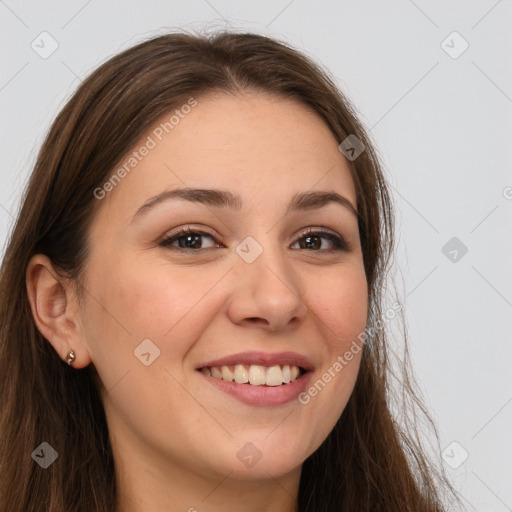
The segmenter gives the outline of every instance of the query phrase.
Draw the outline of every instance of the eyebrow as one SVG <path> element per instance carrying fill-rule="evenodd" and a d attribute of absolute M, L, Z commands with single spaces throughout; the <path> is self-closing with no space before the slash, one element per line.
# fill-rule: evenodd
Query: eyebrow
<path fill-rule="evenodd" d="M 186 189 L 177 189 L 165 191 L 150 198 L 141 206 L 137 210 L 131 221 L 156 205 L 163 202 L 174 199 L 182 199 L 187 201 L 205 204 L 215 207 L 222 208 L 228 208 L 236 211 L 240 211 L 242 207 L 242 200 L 240 195 L 225 190 L 211 189 L 188 188 Z M 304 211 L 322 208 L 331 203 L 336 203 L 341 205 L 348 209 L 357 217 L 359 217 L 359 213 L 349 200 L 345 197 L 333 191 L 312 191 L 303 193 L 297 193 L 293 195 L 285 211 L 285 215 L 292 211 Z"/>

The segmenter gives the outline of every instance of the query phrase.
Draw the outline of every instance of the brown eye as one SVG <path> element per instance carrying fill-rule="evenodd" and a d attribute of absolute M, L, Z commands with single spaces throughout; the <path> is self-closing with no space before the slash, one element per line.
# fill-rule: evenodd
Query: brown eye
<path fill-rule="evenodd" d="M 205 249 L 200 242 L 201 237 L 208 237 L 214 240 L 214 238 L 208 233 L 200 231 L 194 231 L 188 228 L 186 228 L 166 238 L 159 243 L 159 246 L 171 248 L 179 250 L 194 250 Z M 178 241 L 178 247 L 171 245 Z"/>
<path fill-rule="evenodd" d="M 349 251 L 350 247 L 344 238 L 329 231 L 311 229 L 301 235 L 297 243 L 300 244 L 300 249 L 308 250 L 312 249 L 316 252 L 345 251 Z M 322 239 L 327 239 L 335 248 L 321 250 L 319 251 L 322 245 Z M 302 241 L 303 239 L 305 243 L 300 243 Z"/>

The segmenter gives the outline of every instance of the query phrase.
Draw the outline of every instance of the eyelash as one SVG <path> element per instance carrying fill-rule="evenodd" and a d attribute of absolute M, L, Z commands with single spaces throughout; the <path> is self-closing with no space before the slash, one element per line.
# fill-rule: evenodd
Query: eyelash
<path fill-rule="evenodd" d="M 350 244 L 342 237 L 321 228 L 317 229 L 310 228 L 301 234 L 297 241 L 309 236 L 319 236 L 322 238 L 326 238 L 334 244 L 334 249 L 320 250 L 314 250 L 311 252 L 339 252 L 337 251 L 347 252 L 351 250 Z M 184 252 L 197 252 L 202 250 L 211 249 L 211 248 L 196 249 L 177 247 L 170 246 L 173 242 L 190 235 L 199 235 L 208 236 L 215 240 L 215 238 L 209 233 L 198 230 L 193 230 L 187 227 L 165 238 L 158 244 L 160 247 L 164 247 Z M 301 249 L 310 251 L 310 249 Z"/>

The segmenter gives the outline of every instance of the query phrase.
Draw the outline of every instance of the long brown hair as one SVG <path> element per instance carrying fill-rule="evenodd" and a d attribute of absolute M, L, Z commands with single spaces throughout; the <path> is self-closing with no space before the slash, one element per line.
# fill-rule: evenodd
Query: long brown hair
<path fill-rule="evenodd" d="M 298 498 L 299 512 L 443 511 L 448 496 L 457 495 L 443 472 L 429 461 L 414 422 L 401 427 L 391 412 L 391 402 L 398 397 L 391 387 L 391 372 L 385 328 L 371 329 L 383 315 L 383 289 L 393 248 L 393 202 L 374 148 L 348 99 L 340 92 L 329 74 L 305 55 L 277 40 L 255 34 L 223 31 L 209 36 L 181 32 L 154 37 L 127 50 L 105 62 L 85 80 L 55 119 L 40 151 L 7 246 L 0 273 L 0 512 L 100 512 L 115 511 L 118 501 L 115 467 L 106 419 L 96 382 L 94 364 L 80 370 L 68 367 L 34 325 L 25 282 L 27 265 L 33 254 L 47 254 L 59 275 L 72 279 L 81 295 L 84 269 L 88 254 L 87 231 L 98 203 L 93 193 L 111 177 L 113 169 L 159 117 L 193 98 L 215 91 L 234 93 L 260 91 L 295 100 L 312 109 L 326 122 L 339 143 L 354 134 L 366 148 L 350 165 L 356 189 L 361 244 L 369 290 L 369 334 L 364 347 L 356 386 L 337 424 L 323 444 L 303 463 Z M 438 434 L 414 387 L 406 351 L 401 363 L 400 384 L 406 410 L 418 410 Z M 34 462 L 31 453 L 45 441 L 60 455 L 46 470 Z"/>

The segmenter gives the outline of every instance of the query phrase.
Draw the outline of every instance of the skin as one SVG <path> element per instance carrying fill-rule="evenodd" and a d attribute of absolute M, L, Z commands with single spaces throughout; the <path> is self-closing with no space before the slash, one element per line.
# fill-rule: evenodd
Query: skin
<path fill-rule="evenodd" d="M 71 347 L 77 355 L 72 367 L 79 369 L 93 363 L 98 375 L 118 472 L 121 501 L 118 512 L 218 511 L 227 510 L 295 512 L 302 462 L 320 446 L 338 420 L 352 392 L 359 368 L 360 352 L 305 406 L 296 400 L 277 407 L 252 407 L 216 390 L 195 369 L 198 364 L 242 351 L 294 351 L 308 356 L 315 366 L 312 384 L 345 353 L 367 324 L 368 294 L 356 216 L 346 208 L 333 202 L 319 209 L 282 215 L 293 193 L 330 189 L 346 197 L 356 207 L 356 195 L 348 164 L 330 130 L 316 114 L 295 101 L 249 92 L 239 95 L 212 94 L 198 99 L 198 105 L 101 201 L 88 233 L 92 251 L 87 263 L 83 304 L 79 307 L 72 284 L 57 277 L 45 255 L 34 255 L 27 269 L 27 287 L 36 325 L 64 360 Z M 163 191 L 185 187 L 218 188 L 240 194 L 244 203 L 241 212 L 176 199 L 158 205 L 132 220 L 135 212 L 147 199 Z M 166 235 L 186 225 L 213 235 L 201 237 L 192 252 L 179 252 L 178 240 L 172 248 L 157 245 Z M 322 226 L 342 235 L 352 248 L 348 251 L 331 251 L 333 244 L 322 235 L 310 249 L 302 238 L 304 230 Z M 234 249 L 250 234 L 263 247 L 263 253 L 249 265 Z M 133 353 L 143 339 L 151 339 L 161 354 L 147 367 Z M 249 441 L 262 453 L 257 464 L 247 468 L 236 454 Z"/>

